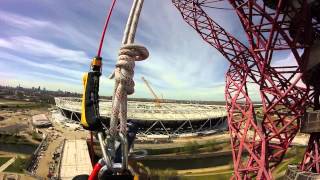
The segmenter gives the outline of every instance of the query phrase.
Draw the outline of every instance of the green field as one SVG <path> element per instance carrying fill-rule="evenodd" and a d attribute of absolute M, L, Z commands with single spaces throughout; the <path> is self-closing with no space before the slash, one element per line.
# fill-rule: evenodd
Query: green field
<path fill-rule="evenodd" d="M 27 104 L 32 102 L 30 102 L 17 100 L 13 100 L 0 98 L 0 104 Z"/>
<path fill-rule="evenodd" d="M 148 155 L 153 155 L 172 154 L 182 154 L 186 153 L 193 154 L 204 152 L 216 152 L 220 151 L 224 149 L 231 149 L 231 147 L 229 141 L 218 141 L 212 140 L 202 144 L 198 144 L 196 141 L 190 142 L 181 147 L 176 147 L 164 149 L 146 149 L 148 153 Z"/>
<path fill-rule="evenodd" d="M 306 147 L 302 146 L 294 146 L 290 148 L 286 154 L 284 160 L 277 166 L 273 172 L 274 177 L 277 179 L 282 179 L 282 178 L 284 175 L 289 164 L 299 164 L 303 158 Z"/>
<path fill-rule="evenodd" d="M 6 134 L 0 134 L 0 143 L 3 144 L 20 144 L 35 145 L 35 146 L 37 145 L 33 143 L 28 140 L 23 136 L 16 135 Z"/>
<path fill-rule="evenodd" d="M 233 171 L 232 166 L 232 161 L 231 157 L 225 156 L 221 156 L 217 157 L 211 158 L 206 158 L 206 160 L 194 159 L 190 159 L 189 162 L 185 162 L 185 160 L 166 160 L 165 165 L 162 161 L 156 160 L 153 162 L 140 162 L 145 165 L 146 167 L 154 179 L 159 180 L 166 179 L 171 180 L 169 179 L 176 180 L 220 180 L 229 179 L 232 175 Z M 284 158 L 282 162 L 274 169 L 273 173 L 274 179 L 283 179 L 283 177 L 289 164 L 299 164 L 303 157 L 304 153 L 306 147 L 302 146 L 294 146 L 289 149 Z M 181 168 L 181 165 L 191 166 L 190 163 L 195 164 L 206 164 L 211 166 L 209 167 L 217 167 L 217 169 L 201 173 L 201 172 L 187 174 L 183 176 L 178 176 L 178 171 L 177 169 Z M 169 167 L 167 169 L 152 169 L 152 167 L 148 167 L 148 165 L 152 165 L 154 167 L 156 165 L 161 168 Z M 231 168 L 224 168 L 220 169 L 219 167 L 223 167 L 227 165 Z M 220 146 L 222 145 L 219 143 L 211 143 Z M 189 152 L 189 150 L 194 148 L 193 146 L 191 149 L 187 148 L 188 150 L 183 152 Z M 172 152 L 172 149 L 164 151 L 167 153 L 170 151 Z M 209 163 L 208 161 L 213 161 L 215 162 Z M 199 147 L 204 148 L 204 145 Z M 174 153 L 177 150 L 173 150 Z M 222 161 L 221 158 L 225 158 Z M 200 163 L 196 161 L 202 161 Z"/>
<path fill-rule="evenodd" d="M 11 157 L 0 157 L 0 166 L 1 166 L 6 163 L 10 158 L 11 160 Z"/>
<path fill-rule="evenodd" d="M 32 109 L 43 108 L 47 108 L 51 106 L 47 103 L 32 102 L 16 100 L 12 100 L 0 98 L 0 108 L 7 109 L 7 108 L 14 109 Z"/>
<path fill-rule="evenodd" d="M 18 157 L 13 164 L 11 164 L 7 169 L 6 167 L 5 172 L 23 173 L 26 167 L 29 160 L 28 158 L 24 158 Z"/>
<path fill-rule="evenodd" d="M 232 172 L 228 171 L 230 172 L 219 173 L 211 175 L 197 176 L 184 176 L 179 178 L 179 180 L 222 180 L 226 179 L 224 180 L 229 180 L 232 175 Z"/>

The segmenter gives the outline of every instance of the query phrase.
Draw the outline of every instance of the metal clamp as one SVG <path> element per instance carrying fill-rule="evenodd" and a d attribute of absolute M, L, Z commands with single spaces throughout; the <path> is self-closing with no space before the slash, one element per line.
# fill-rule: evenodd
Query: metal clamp
<path fill-rule="evenodd" d="M 116 173 L 120 173 L 125 171 L 128 170 L 128 144 L 127 139 L 125 135 L 121 133 L 115 138 L 117 139 L 113 139 L 110 137 L 108 135 L 106 139 L 103 133 L 104 132 L 98 132 L 98 137 L 103 157 L 103 159 L 105 162 L 105 167 L 100 170 L 101 171 L 108 171 L 106 170 Z M 115 155 L 116 157 L 115 150 L 115 140 L 119 140 L 121 147 L 121 159 L 121 163 L 114 163 Z"/>

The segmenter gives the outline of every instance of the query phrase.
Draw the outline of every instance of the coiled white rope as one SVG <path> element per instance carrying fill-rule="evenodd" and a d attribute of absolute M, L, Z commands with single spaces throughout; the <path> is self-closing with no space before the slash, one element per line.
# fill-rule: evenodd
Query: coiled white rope
<path fill-rule="evenodd" d="M 133 79 L 134 73 L 135 61 L 139 61 L 144 60 L 149 56 L 148 50 L 144 47 L 139 45 L 133 44 L 136 30 L 140 14 L 144 0 L 135 0 L 133 3 L 128 20 L 124 34 L 123 41 L 122 40 L 123 45 L 120 49 L 119 53 L 118 58 L 114 72 L 111 77 L 111 78 L 115 77 L 115 82 L 113 98 L 112 103 L 112 109 L 109 132 L 111 137 L 116 137 L 119 131 L 125 135 L 127 134 L 127 130 L 126 126 L 127 120 L 127 95 L 130 95 L 134 93 L 134 83 Z M 117 128 L 120 121 L 120 129 Z"/>
<path fill-rule="evenodd" d="M 126 130 L 127 116 L 127 95 L 130 95 L 134 93 L 134 86 L 135 84 L 133 79 L 134 73 L 135 61 L 139 61 L 144 60 L 149 56 L 148 50 L 144 47 L 139 45 L 131 44 L 126 44 L 128 45 L 123 45 L 120 49 L 118 62 L 116 64 L 116 68 L 114 72 L 115 81 L 115 85 L 112 110 L 110 126 L 110 135 L 116 135 L 118 128 L 118 124 L 120 119 L 120 132 L 126 135 L 127 129 Z"/>

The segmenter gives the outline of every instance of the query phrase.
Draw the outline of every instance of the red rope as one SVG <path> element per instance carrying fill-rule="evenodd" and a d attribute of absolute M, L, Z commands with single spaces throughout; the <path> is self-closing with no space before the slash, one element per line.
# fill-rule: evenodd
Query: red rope
<path fill-rule="evenodd" d="M 93 134 L 91 130 L 90 133 L 90 152 L 89 150 L 91 158 L 91 162 L 92 166 L 93 166 L 95 162 L 94 161 L 94 155 L 93 140 Z"/>
<path fill-rule="evenodd" d="M 97 57 L 101 57 L 101 52 L 103 45 L 104 40 L 107 28 L 108 28 L 108 25 L 113 11 L 115 4 L 117 0 L 113 0 L 107 16 L 104 26 L 100 41 L 99 48 L 97 53 Z M 90 134 L 90 153 L 92 165 L 93 165 L 94 161 L 94 157 L 93 140 L 93 135 L 91 131 Z"/>
<path fill-rule="evenodd" d="M 101 52 L 103 45 L 104 39 L 106 32 L 109 22 L 111 16 L 113 11 L 114 6 L 117 0 L 113 0 L 112 3 L 112 4 L 109 10 L 107 18 L 105 22 L 104 27 L 100 41 L 100 43 L 99 48 L 97 53 L 97 57 L 101 57 L 100 54 L 101 56 Z"/>

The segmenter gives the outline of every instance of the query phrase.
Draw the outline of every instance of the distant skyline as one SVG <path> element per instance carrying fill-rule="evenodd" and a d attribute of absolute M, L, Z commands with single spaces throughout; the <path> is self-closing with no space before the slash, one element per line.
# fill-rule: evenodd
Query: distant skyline
<path fill-rule="evenodd" d="M 30 0 L 26 1 L 14 0 L 2 0 L 0 8 L 0 84 L 14 86 L 20 84 L 24 87 L 40 86 L 52 90 L 58 89 L 82 93 L 82 74 L 89 70 L 90 59 L 95 56 L 106 13 L 109 8 L 111 0 L 88 0 L 78 1 L 74 0 L 66 1 L 62 0 L 46 1 Z M 141 15 L 136 38 L 136 42 L 149 48 L 150 56 L 146 61 L 136 63 L 135 74 L 135 94 L 129 97 L 153 98 L 141 79 L 142 75 L 146 78 L 158 95 L 170 99 L 195 100 L 224 100 L 225 73 L 229 64 L 219 52 L 202 40 L 196 32 L 184 22 L 179 12 L 172 4 L 170 0 L 146 0 Z M 132 0 L 119 0 L 116 5 L 114 11 L 106 37 L 102 55 L 103 59 L 103 73 L 100 91 L 101 95 L 110 96 L 112 92 L 114 81 L 106 78 L 114 68 L 124 29 L 131 5 Z M 240 27 L 240 23 L 234 12 L 230 11 L 214 10 L 208 13 L 228 31 L 241 40 L 246 39 Z"/>
<path fill-rule="evenodd" d="M 0 88 L 16 89 L 21 89 L 19 88 L 26 89 L 32 89 L 42 91 L 62 91 L 69 92 L 69 91 L 58 89 L 54 90 L 50 90 L 45 87 L 37 86 L 38 87 L 31 86 L 33 87 L 26 87 L 22 86 L 19 84 L 16 86 L 4 85 L 0 84 Z M 78 93 L 76 92 L 70 92 L 73 93 Z"/>

